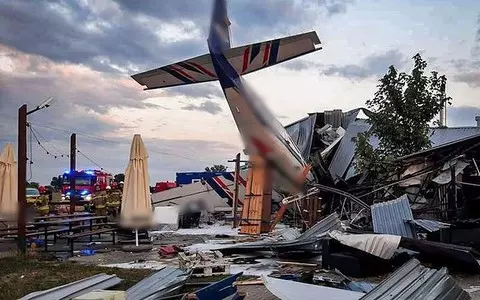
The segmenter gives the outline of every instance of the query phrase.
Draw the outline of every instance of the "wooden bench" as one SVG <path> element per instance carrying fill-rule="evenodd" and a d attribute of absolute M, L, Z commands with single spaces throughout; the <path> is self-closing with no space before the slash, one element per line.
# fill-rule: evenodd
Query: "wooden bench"
<path fill-rule="evenodd" d="M 112 233 L 112 244 L 115 245 L 115 233 L 117 229 L 118 228 L 103 228 L 95 230 L 90 230 L 70 235 L 66 236 L 70 245 L 70 252 L 73 257 L 74 249 L 74 244 L 76 239 L 84 237 L 88 237 L 90 238 L 90 242 L 93 242 L 93 235 L 99 235 L 99 236 L 104 233 Z"/>

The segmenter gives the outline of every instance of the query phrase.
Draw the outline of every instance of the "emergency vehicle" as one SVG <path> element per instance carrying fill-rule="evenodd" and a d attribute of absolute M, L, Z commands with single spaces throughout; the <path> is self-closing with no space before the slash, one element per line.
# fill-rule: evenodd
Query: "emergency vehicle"
<path fill-rule="evenodd" d="M 80 170 L 75 172 L 75 193 L 81 195 L 83 199 L 89 201 L 94 193 L 99 191 L 106 190 L 107 186 L 111 186 L 114 179 L 113 175 L 109 173 L 102 170 Z M 67 198 L 71 195 L 70 182 L 72 175 L 70 171 L 66 171 L 63 175 L 62 190 L 62 197 Z"/>

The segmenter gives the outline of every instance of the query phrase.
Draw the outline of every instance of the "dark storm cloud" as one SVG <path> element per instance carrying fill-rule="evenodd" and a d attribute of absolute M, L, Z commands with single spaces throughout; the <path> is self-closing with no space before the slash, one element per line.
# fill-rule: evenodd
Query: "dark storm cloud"
<path fill-rule="evenodd" d="M 477 18 L 477 25 L 475 33 L 474 41 L 474 45 L 472 49 L 472 55 L 480 59 L 480 13 Z"/>
<path fill-rule="evenodd" d="M 320 69 L 321 74 L 328 76 L 337 76 L 355 80 L 360 80 L 371 77 L 380 77 L 387 72 L 389 66 L 393 65 L 397 68 L 403 67 L 407 61 L 406 57 L 402 53 L 397 50 L 391 50 L 385 53 L 372 55 L 363 59 L 361 63 L 357 65 L 353 65 L 353 64 L 341 66 L 333 65 L 326 66 Z"/>
<path fill-rule="evenodd" d="M 112 138 L 119 130 L 131 127 L 120 120 L 107 119 L 105 115 L 113 108 L 165 109 L 161 106 L 143 102 L 148 97 L 173 94 L 196 98 L 209 98 L 199 104 L 187 103 L 183 109 L 198 110 L 213 114 L 220 114 L 223 110 L 218 103 L 209 100 L 224 97 L 217 83 L 212 83 L 158 91 L 145 92 L 128 75 L 207 52 L 206 37 L 212 1 L 204 0 L 93 1 L 78 1 L 48 0 L 42 1 L 0 1 L 0 60 L 3 55 L 10 66 L 0 65 L 0 147 L 7 141 L 16 143 L 17 125 L 16 114 L 20 104 L 27 103 L 30 109 L 49 96 L 53 96 L 58 100 L 51 107 L 29 116 L 29 121 L 51 143 L 63 151 L 68 151 L 68 140 L 71 132 L 79 132 L 78 145 L 81 150 L 107 169 L 118 173 L 125 169 L 131 138 Z M 334 0 L 292 1 L 288 0 L 247 1 L 229 1 L 229 13 L 233 23 L 233 40 L 235 44 L 248 43 L 303 28 L 321 16 L 331 16 L 345 11 L 350 1 Z M 172 178 L 175 171 L 203 169 L 206 163 L 223 163 L 218 157 L 231 157 L 238 149 L 225 143 L 192 140 L 176 141 L 153 139 L 148 141 L 152 180 Z M 68 160 L 53 160 L 34 143 L 33 147 L 34 161 L 33 178 L 43 183 L 68 167 Z M 183 33 L 169 32 L 165 25 L 182 27 Z M 114 142 L 91 139 L 81 133 L 99 137 L 107 137 Z M 85 167 L 93 166 L 86 158 L 79 157 L 79 163 Z M 201 161 L 192 162 L 183 157 L 199 157 Z M 164 153 L 174 153 L 181 157 L 173 158 Z"/>
<path fill-rule="evenodd" d="M 101 14 L 84 7 L 77 5 L 75 1 L 62 2 L 22 1 L 9 1 L 0 3 L 0 18 L 2 19 L 0 29 L 0 42 L 23 52 L 38 54 L 58 62 L 82 63 L 104 72 L 116 71 L 109 64 L 120 66 L 126 69 L 128 73 L 132 73 L 134 68 L 148 69 L 170 62 L 199 54 L 199 49 L 206 49 L 204 39 L 192 39 L 169 43 L 162 43 L 155 31 L 160 29 L 157 23 L 144 20 L 134 15 L 125 14 L 121 11 Z M 99 27 L 95 29 L 88 28 L 88 24 Z"/>
<path fill-rule="evenodd" d="M 131 12 L 146 14 L 159 19 L 166 20 L 190 19 L 201 20 L 208 20 L 210 17 L 212 1 L 210 0 L 197 0 L 193 1 L 189 0 L 162 1 L 150 0 L 141 1 L 119 0 L 113 0 L 116 2 L 123 8 Z"/>
<path fill-rule="evenodd" d="M 319 66 L 319 64 L 312 62 L 307 61 L 302 59 L 295 59 L 293 60 L 292 60 L 282 63 L 281 66 L 287 69 L 289 69 L 295 71 L 301 71 Z"/>
<path fill-rule="evenodd" d="M 0 3 L 0 42 L 23 52 L 38 54 L 58 62 L 82 63 L 102 72 L 120 72 L 111 65 L 120 67 L 130 74 L 206 52 L 206 32 L 209 20 L 212 1 L 191 1 L 183 0 L 153 1 L 120 1 L 114 2 L 92 2 L 85 6 L 76 1 L 4 1 Z M 256 40 L 285 29 L 309 24 L 318 17 L 318 10 L 323 10 L 329 14 L 342 13 L 350 2 L 345 0 L 314 1 L 267 0 L 261 1 L 232 1 L 230 8 L 232 19 L 237 20 L 238 26 L 234 25 L 234 41 L 239 42 Z M 187 39 L 171 42 L 162 41 L 157 32 L 163 30 L 161 26 L 166 21 L 180 26 L 182 21 L 193 21 L 193 27 L 185 30 L 199 29 L 199 33 Z"/>
<path fill-rule="evenodd" d="M 201 111 L 209 113 L 214 115 L 218 114 L 222 112 L 222 109 L 220 105 L 216 102 L 210 101 L 208 100 L 198 105 L 194 104 L 189 104 L 181 108 L 183 110 L 197 111 Z"/>
<path fill-rule="evenodd" d="M 459 82 L 463 82 L 473 87 L 480 87 L 480 71 L 473 71 L 471 72 L 465 72 L 455 75 L 454 79 Z"/>
<path fill-rule="evenodd" d="M 480 28 L 480 13 L 477 18 L 477 26 L 475 30 L 473 44 L 471 51 L 472 56 L 470 60 L 464 59 L 451 59 L 448 63 L 452 65 L 457 72 L 457 73 L 454 77 L 455 81 L 466 83 L 472 87 L 480 87 Z"/>
<path fill-rule="evenodd" d="M 480 116 L 480 108 L 471 106 L 459 106 L 455 107 L 448 107 L 447 111 L 448 119 L 448 126 L 454 127 L 465 126 L 476 126 L 475 116 Z"/>

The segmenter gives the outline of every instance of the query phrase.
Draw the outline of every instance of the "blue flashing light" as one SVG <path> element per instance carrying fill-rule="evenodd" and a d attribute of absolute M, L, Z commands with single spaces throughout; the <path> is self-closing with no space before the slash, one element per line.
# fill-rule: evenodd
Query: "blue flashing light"
<path fill-rule="evenodd" d="M 70 170 L 68 170 L 63 173 L 68 174 L 70 173 Z"/>
<path fill-rule="evenodd" d="M 66 195 L 69 196 L 71 195 L 71 192 L 67 192 Z"/>
<path fill-rule="evenodd" d="M 88 190 L 83 190 L 81 193 L 81 195 L 87 195 L 89 193 Z"/>
<path fill-rule="evenodd" d="M 85 171 L 86 174 L 90 175 L 94 175 L 94 172 L 92 171 Z"/>

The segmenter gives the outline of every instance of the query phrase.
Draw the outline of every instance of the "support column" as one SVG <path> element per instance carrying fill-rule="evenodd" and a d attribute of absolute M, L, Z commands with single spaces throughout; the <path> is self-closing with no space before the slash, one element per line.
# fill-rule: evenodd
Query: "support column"
<path fill-rule="evenodd" d="M 245 197 L 242 213 L 242 217 L 240 225 L 240 233 L 249 234 L 257 234 L 269 232 L 270 226 L 272 191 L 272 172 L 270 167 L 268 167 L 266 162 L 259 156 L 251 156 L 250 158 Z"/>

